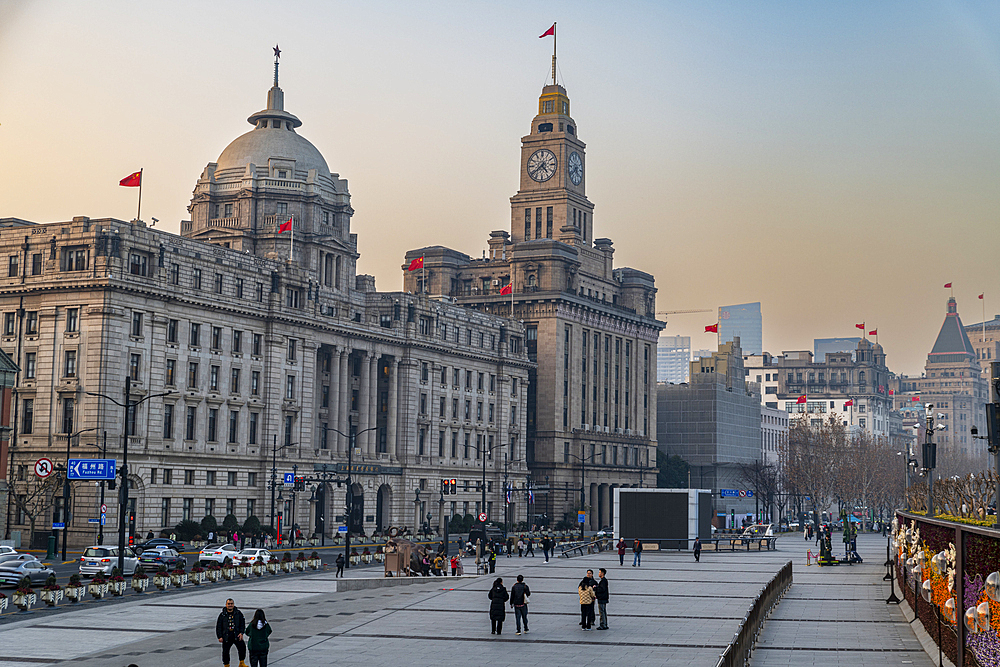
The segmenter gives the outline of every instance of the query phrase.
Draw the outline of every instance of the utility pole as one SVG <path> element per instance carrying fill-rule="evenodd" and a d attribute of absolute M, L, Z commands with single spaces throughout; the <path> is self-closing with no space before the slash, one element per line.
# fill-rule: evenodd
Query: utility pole
<path fill-rule="evenodd" d="M 927 492 L 927 512 L 926 516 L 931 519 L 934 515 L 933 504 L 933 471 L 936 467 L 936 445 L 933 441 L 933 433 L 935 429 L 933 408 L 934 410 L 934 405 L 929 403 L 925 405 L 927 413 L 926 416 L 926 435 L 925 442 L 923 446 L 923 467 L 926 472 L 928 485 Z"/>

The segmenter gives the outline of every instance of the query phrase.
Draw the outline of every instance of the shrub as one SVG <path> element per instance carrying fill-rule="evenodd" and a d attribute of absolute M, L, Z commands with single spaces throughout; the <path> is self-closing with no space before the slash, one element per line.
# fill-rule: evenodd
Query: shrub
<path fill-rule="evenodd" d="M 46 580 L 43 590 L 52 591 L 61 590 L 61 587 L 57 584 L 57 580 L 55 574 L 51 574 Z"/>
<path fill-rule="evenodd" d="M 259 519 L 255 516 L 250 515 L 243 524 L 242 531 L 243 535 L 255 535 L 260 533 L 261 529 L 261 525 Z"/>
<path fill-rule="evenodd" d="M 174 531 L 178 540 L 189 541 L 201 534 L 202 528 L 200 524 L 192 520 L 184 520 L 176 525 Z"/>
<path fill-rule="evenodd" d="M 69 586 L 77 587 L 81 585 L 82 581 L 81 576 L 77 573 L 70 575 L 69 582 Z"/>
<path fill-rule="evenodd" d="M 202 535 L 206 536 L 210 533 L 218 533 L 218 523 L 214 516 L 210 515 L 206 515 L 201 521 L 200 524 Z"/>
<path fill-rule="evenodd" d="M 15 591 L 20 594 L 30 594 L 35 592 L 31 587 L 31 581 L 29 576 L 24 576 L 19 582 Z"/>
<path fill-rule="evenodd" d="M 234 532 L 239 531 L 240 525 L 236 516 L 232 514 L 227 514 L 223 521 L 222 530 L 230 535 Z"/>
<path fill-rule="evenodd" d="M 93 577 L 91 581 L 92 584 L 105 584 L 108 582 L 105 578 L 102 573 L 98 572 Z"/>

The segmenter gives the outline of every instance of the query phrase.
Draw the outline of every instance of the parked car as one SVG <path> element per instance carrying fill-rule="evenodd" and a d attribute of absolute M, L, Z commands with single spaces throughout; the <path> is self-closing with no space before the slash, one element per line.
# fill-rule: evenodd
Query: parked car
<path fill-rule="evenodd" d="M 0 548 L 0 556 L 3 556 L 13 554 L 17 554 L 16 550 L 10 546 L 2 545 Z"/>
<path fill-rule="evenodd" d="M 18 561 L 24 561 L 37 560 L 37 557 L 29 553 L 18 553 L 8 553 L 0 554 L 0 563 L 17 560 Z"/>
<path fill-rule="evenodd" d="M 87 548 L 80 559 L 79 574 L 84 577 L 91 577 L 99 572 L 105 575 L 110 575 L 112 571 L 118 564 L 119 551 L 117 546 L 97 545 Z M 122 576 L 131 576 L 139 566 L 139 559 L 130 548 L 126 547 L 124 553 Z"/>
<path fill-rule="evenodd" d="M 199 564 L 209 562 L 215 562 L 221 565 L 226 558 L 230 558 L 234 564 L 239 560 L 240 554 L 239 550 L 232 544 L 209 544 L 199 552 L 198 560 Z"/>
<path fill-rule="evenodd" d="M 43 584 L 47 578 L 55 572 L 37 559 L 33 558 L 30 560 L 11 560 L 0 563 L 0 585 L 10 585 L 15 586 L 27 575 L 33 584 Z"/>
<path fill-rule="evenodd" d="M 174 550 L 179 554 L 187 551 L 186 545 L 182 542 L 165 538 L 154 538 L 140 544 L 135 547 L 135 551 L 140 554 L 147 549 L 154 549 L 160 547 L 168 548 Z"/>
<path fill-rule="evenodd" d="M 604 527 L 595 534 L 598 539 L 607 537 L 609 538 L 613 536 L 613 527 Z"/>
<path fill-rule="evenodd" d="M 182 568 L 186 568 L 187 564 L 187 559 L 179 554 L 176 550 L 164 547 L 148 548 L 139 555 L 139 564 L 146 570 L 154 570 L 158 569 L 160 565 L 165 565 L 169 571 L 178 567 Z"/>
<path fill-rule="evenodd" d="M 270 551 L 260 548 L 251 548 L 249 549 L 245 549 L 240 552 L 238 557 L 241 559 L 246 556 L 251 563 L 260 558 L 265 564 L 271 559 L 272 555 Z"/>

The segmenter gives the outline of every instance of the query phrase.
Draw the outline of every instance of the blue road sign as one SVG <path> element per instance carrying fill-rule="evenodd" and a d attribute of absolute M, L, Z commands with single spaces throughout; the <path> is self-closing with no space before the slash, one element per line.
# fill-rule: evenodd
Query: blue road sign
<path fill-rule="evenodd" d="M 578 523 L 580 524 L 584 524 L 586 519 L 586 515 L 583 513 L 579 513 L 578 516 Z"/>
<path fill-rule="evenodd" d="M 100 519 L 88 519 L 88 524 L 96 524 L 100 523 Z"/>
<path fill-rule="evenodd" d="M 100 525 L 104 526 L 105 524 L 106 526 L 106 513 L 102 512 L 100 518 Z"/>
<path fill-rule="evenodd" d="M 347 533 L 347 526 L 339 526 L 338 529 L 338 533 Z"/>
<path fill-rule="evenodd" d="M 56 530 L 59 529 L 64 529 L 65 527 L 65 523 L 58 522 L 54 522 L 52 525 L 52 529 Z"/>
<path fill-rule="evenodd" d="M 111 480 L 115 478 L 116 472 L 116 459 L 69 459 L 69 479 L 74 480 Z"/>
<path fill-rule="evenodd" d="M 295 477 L 294 473 L 283 473 L 283 480 L 285 485 L 294 485 L 295 481 Z"/>
<path fill-rule="evenodd" d="M 720 497 L 739 497 L 739 491 L 731 489 L 720 489 Z"/>
<path fill-rule="evenodd" d="M 749 498 L 755 497 L 752 490 L 748 490 L 746 492 L 746 496 Z"/>

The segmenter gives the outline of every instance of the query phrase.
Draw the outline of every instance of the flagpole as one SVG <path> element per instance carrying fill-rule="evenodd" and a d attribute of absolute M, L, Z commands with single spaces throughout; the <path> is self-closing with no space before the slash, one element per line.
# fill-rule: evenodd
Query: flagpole
<path fill-rule="evenodd" d="M 294 232 L 294 214 L 290 218 L 291 225 L 290 228 L 291 235 L 290 236 L 290 243 L 289 262 L 293 261 Z"/>
<path fill-rule="evenodd" d="M 137 215 L 136 217 L 137 221 L 141 219 L 140 212 L 141 214 L 141 203 L 142 181 L 142 174 L 143 170 L 141 167 L 139 174 L 140 174 L 139 185 L 138 202 L 137 211 Z"/>
<path fill-rule="evenodd" d="M 553 85 L 557 85 L 556 76 L 556 47 L 557 43 L 556 30 L 556 24 L 554 21 L 553 26 L 553 45 L 552 68 L 552 79 Z"/>

